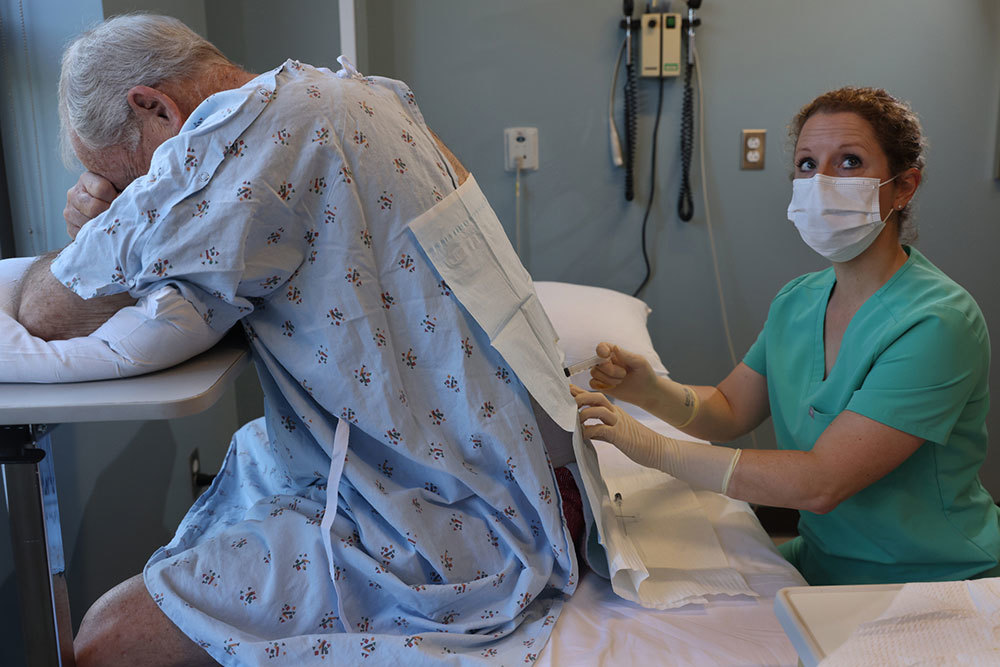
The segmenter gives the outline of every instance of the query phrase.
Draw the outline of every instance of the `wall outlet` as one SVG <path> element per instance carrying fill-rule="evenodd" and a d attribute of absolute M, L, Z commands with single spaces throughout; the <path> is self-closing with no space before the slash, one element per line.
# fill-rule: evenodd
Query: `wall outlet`
<path fill-rule="evenodd" d="M 194 499 L 198 498 L 214 480 L 215 475 L 206 474 L 201 472 L 200 456 L 199 451 L 196 447 L 191 453 L 189 457 L 189 470 L 191 477 L 191 485 L 192 495 Z"/>
<path fill-rule="evenodd" d="M 197 480 L 201 471 L 200 466 L 200 456 L 199 451 L 196 447 L 191 453 L 189 457 L 189 465 L 188 469 L 190 474 L 192 496 L 196 499 L 200 495 Z"/>
<path fill-rule="evenodd" d="M 538 129 L 533 127 L 513 127 L 504 129 L 504 145 L 505 167 L 506 171 L 514 171 L 518 168 L 517 161 L 521 157 L 521 170 L 537 170 L 539 166 L 538 135 Z"/>
<path fill-rule="evenodd" d="M 765 160 L 766 130 L 762 129 L 743 129 L 741 137 L 741 169 L 746 170 L 760 170 L 764 169 Z"/>

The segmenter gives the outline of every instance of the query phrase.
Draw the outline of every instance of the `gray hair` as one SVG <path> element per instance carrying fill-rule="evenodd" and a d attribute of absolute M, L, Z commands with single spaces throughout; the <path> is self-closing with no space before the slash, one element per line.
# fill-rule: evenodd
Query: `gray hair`
<path fill-rule="evenodd" d="M 158 15 L 134 13 L 114 17 L 103 22 L 74 39 L 64 51 L 59 86 L 59 103 L 61 126 L 61 148 L 64 162 L 73 165 L 76 161 L 70 138 L 72 132 L 86 149 L 99 150 L 121 145 L 133 151 L 141 138 L 138 120 L 127 101 L 127 93 L 133 86 L 142 85 L 153 87 L 164 82 L 194 78 L 215 65 L 233 65 L 216 47 L 176 19 Z"/>

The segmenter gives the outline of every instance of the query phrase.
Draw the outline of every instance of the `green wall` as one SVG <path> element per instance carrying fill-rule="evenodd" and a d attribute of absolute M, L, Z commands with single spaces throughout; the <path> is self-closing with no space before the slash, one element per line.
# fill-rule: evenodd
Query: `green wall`
<path fill-rule="evenodd" d="M 675 379 L 703 385 L 720 381 L 731 369 L 713 273 L 702 191 L 707 186 L 724 292 L 737 356 L 741 357 L 759 333 L 772 297 L 791 277 L 826 266 L 800 239 L 784 215 L 792 190 L 786 126 L 797 110 L 819 93 L 848 84 L 880 86 L 913 103 L 929 137 L 928 165 L 916 208 L 921 250 L 975 296 L 993 332 L 1000 331 L 1000 293 L 992 256 L 1000 240 L 1000 183 L 992 178 L 1000 99 L 1000 4 L 992 0 L 754 0 L 706 0 L 697 39 L 704 89 L 707 184 L 701 182 L 698 157 L 693 166 L 696 217 L 687 224 L 676 218 L 682 81 L 666 82 L 659 137 L 656 194 L 648 231 L 655 273 L 643 296 L 653 310 L 650 321 L 654 343 Z M 401 78 L 412 86 L 427 121 L 472 172 L 513 238 L 514 174 L 503 171 L 502 128 L 523 125 L 539 127 L 540 170 L 522 175 L 522 218 L 526 263 L 535 279 L 586 283 L 631 292 L 643 278 L 639 228 L 648 192 L 657 83 L 640 79 L 640 119 L 635 202 L 624 202 L 621 170 L 611 166 L 607 122 L 610 77 L 623 31 L 618 28 L 621 3 L 517 0 L 494 3 L 440 1 L 370 0 L 367 4 L 369 71 Z M 739 171 L 740 129 L 767 129 L 766 168 L 762 171 Z M 982 474 L 989 490 L 1000 496 L 1000 453 L 993 451 Z M 756 433 L 761 446 L 774 446 L 769 421 Z M 1000 412 L 994 411 L 988 424 L 1000 435 Z M 993 386 L 1000 386 L 1000 364 L 993 364 Z"/>

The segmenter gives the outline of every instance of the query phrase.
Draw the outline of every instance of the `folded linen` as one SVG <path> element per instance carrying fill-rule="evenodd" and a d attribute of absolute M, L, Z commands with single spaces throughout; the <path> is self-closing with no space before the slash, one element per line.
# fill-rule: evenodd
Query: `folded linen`
<path fill-rule="evenodd" d="M 660 471 L 642 467 L 630 460 L 609 443 L 594 441 L 602 476 L 605 481 L 617 519 L 604 524 L 610 574 L 613 590 L 620 596 L 648 608 L 669 609 L 691 604 L 706 604 L 709 595 L 756 596 L 740 572 L 732 567 L 700 502 L 686 483 Z M 648 426 L 666 435 L 684 440 L 694 439 L 644 413 L 636 416 Z"/>
<path fill-rule="evenodd" d="M 885 611 L 876 619 L 859 625 L 848 639 L 820 663 L 824 667 L 864 665 L 1000 665 L 1000 577 L 976 580 L 949 582 L 921 582 L 905 584 Z"/>

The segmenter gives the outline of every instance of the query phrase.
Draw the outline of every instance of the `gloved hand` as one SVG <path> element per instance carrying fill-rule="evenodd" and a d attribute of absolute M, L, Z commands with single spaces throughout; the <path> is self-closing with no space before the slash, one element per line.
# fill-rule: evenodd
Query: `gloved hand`
<path fill-rule="evenodd" d="M 66 222 L 68 235 L 74 240 L 81 227 L 92 219 L 105 211 L 110 207 L 111 203 L 119 194 L 113 184 L 103 177 L 93 172 L 88 171 L 81 174 L 76 184 L 67 191 L 67 203 L 64 209 L 64 218 Z"/>
<path fill-rule="evenodd" d="M 695 488 L 706 489 L 725 494 L 732 474 L 739 459 L 741 450 L 706 444 L 679 441 L 659 434 L 644 426 L 622 410 L 608 401 L 607 397 L 600 393 L 586 391 L 571 384 L 571 390 L 579 408 L 585 437 L 605 441 L 614 445 L 632 460 L 646 467 L 658 469 L 686 482 Z M 586 425 L 586 421 L 592 419 L 601 420 L 599 424 Z"/>
<path fill-rule="evenodd" d="M 699 405 L 698 397 L 694 390 L 667 378 L 657 376 L 645 357 L 602 341 L 596 349 L 598 355 L 609 359 L 591 370 L 591 388 L 600 390 L 614 397 L 636 405 L 677 427 L 682 428 L 690 423 L 697 413 Z"/>

